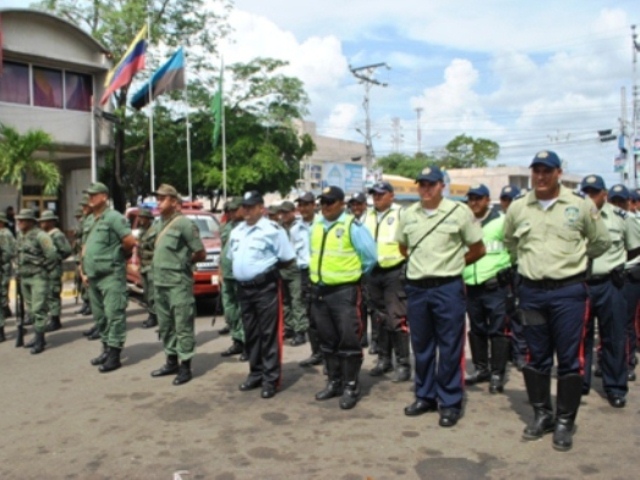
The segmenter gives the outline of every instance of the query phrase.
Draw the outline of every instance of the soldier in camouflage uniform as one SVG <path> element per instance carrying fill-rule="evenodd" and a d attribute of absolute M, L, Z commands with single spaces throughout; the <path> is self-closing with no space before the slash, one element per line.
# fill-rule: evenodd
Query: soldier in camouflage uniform
<path fill-rule="evenodd" d="M 139 228 L 137 253 L 139 258 L 140 271 L 143 283 L 143 299 L 147 306 L 148 314 L 148 318 L 142 324 L 143 328 L 151 328 L 158 325 L 154 304 L 154 291 L 152 269 L 152 264 L 156 235 L 156 231 L 153 225 L 154 216 L 151 210 L 147 208 L 140 208 L 138 215 L 138 222 Z"/>
<path fill-rule="evenodd" d="M 11 276 L 11 266 L 15 251 L 15 240 L 10 230 L 6 227 L 8 220 L 5 214 L 0 211 L 0 300 L 2 304 L 0 307 L 0 342 L 5 342 L 5 336 L 4 328 L 6 316 L 6 312 L 8 308 L 8 289 Z"/>
<path fill-rule="evenodd" d="M 60 320 L 63 264 L 64 260 L 71 255 L 72 249 L 64 233 L 57 226 L 58 218 L 51 210 L 44 210 L 41 215 L 39 221 L 40 226 L 45 232 L 49 234 L 53 242 L 57 252 L 57 257 L 55 266 L 50 273 L 50 278 L 49 293 L 47 301 L 47 307 L 50 319 L 49 323 L 46 327 L 46 331 L 51 332 L 62 328 Z"/>
<path fill-rule="evenodd" d="M 50 236 L 38 228 L 34 211 L 30 209 L 23 209 L 16 217 L 20 233 L 17 242 L 17 274 L 20 279 L 21 291 L 27 310 L 33 321 L 35 334 L 33 340 L 24 346 L 31 349 L 31 354 L 38 354 L 45 350 L 45 331 L 47 315 L 47 303 L 50 275 L 55 266 L 57 259 L 57 251 Z"/>
<path fill-rule="evenodd" d="M 76 245 L 77 255 L 76 260 L 78 264 L 78 272 L 80 272 L 80 268 L 82 248 L 93 220 L 92 209 L 88 202 L 88 195 L 84 194 L 80 204 L 82 212 L 82 216 L 76 231 Z M 76 314 L 85 315 L 92 315 L 88 288 L 81 282 L 81 298 L 83 303 L 81 309 L 74 313 Z M 97 334 L 97 327 L 94 327 L 88 331 L 83 332 L 83 335 L 90 337 L 96 332 L 97 336 L 95 339 L 99 338 L 99 334 Z"/>

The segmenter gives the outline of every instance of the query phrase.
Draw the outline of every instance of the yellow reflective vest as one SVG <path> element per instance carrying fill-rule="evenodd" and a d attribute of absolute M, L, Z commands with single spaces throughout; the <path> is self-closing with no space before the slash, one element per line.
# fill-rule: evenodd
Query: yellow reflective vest
<path fill-rule="evenodd" d="M 377 245 L 378 265 L 383 268 L 390 268 L 400 264 L 405 260 L 404 256 L 400 253 L 398 242 L 395 240 L 396 230 L 399 223 L 400 213 L 400 208 L 392 206 L 381 217 L 378 222 L 378 216 L 375 210 L 369 211 L 366 217 L 365 224 L 369 230 Z"/>
<path fill-rule="evenodd" d="M 351 228 L 354 218 L 350 215 L 343 215 L 326 230 L 322 219 L 316 220 L 312 227 L 311 238 L 310 279 L 313 284 L 336 285 L 359 282 L 362 271 L 362 263 L 351 241 Z"/>

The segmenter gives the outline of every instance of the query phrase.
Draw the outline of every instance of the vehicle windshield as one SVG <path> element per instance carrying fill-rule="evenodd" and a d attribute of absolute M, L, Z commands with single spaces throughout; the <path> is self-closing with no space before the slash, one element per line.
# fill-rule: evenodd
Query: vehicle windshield
<path fill-rule="evenodd" d="M 214 238 L 219 235 L 220 225 L 214 217 L 206 215 L 188 215 L 186 216 L 195 222 L 199 229 L 201 238 Z"/>

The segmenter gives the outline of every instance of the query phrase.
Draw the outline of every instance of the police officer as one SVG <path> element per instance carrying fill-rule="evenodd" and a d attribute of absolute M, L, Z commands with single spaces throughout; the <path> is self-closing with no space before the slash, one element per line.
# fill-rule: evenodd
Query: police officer
<path fill-rule="evenodd" d="M 80 244 L 77 259 L 79 265 L 78 268 L 79 273 L 81 273 L 81 260 L 83 247 L 93 222 L 92 208 L 89 204 L 89 198 L 87 194 L 84 194 L 80 204 L 83 214 L 82 220 L 79 226 L 80 236 Z M 88 286 L 82 283 L 81 296 L 83 304 L 80 310 L 74 313 L 82 315 L 92 315 Z M 98 327 L 95 323 L 90 330 L 83 332 L 83 335 L 87 337 L 91 340 L 96 340 L 100 338 L 100 335 Z"/>
<path fill-rule="evenodd" d="M 321 349 L 324 354 L 328 376 L 326 388 L 316 394 L 316 400 L 322 401 L 341 395 L 339 403 L 341 409 L 351 409 L 357 404 L 360 394 L 359 374 L 363 358 L 361 343 L 362 321 L 359 314 L 359 305 L 361 301 L 360 283 L 362 275 L 370 272 L 377 260 L 376 246 L 367 228 L 345 212 L 344 192 L 339 187 L 331 186 L 324 189 L 320 196 L 322 216 L 313 226 L 311 233 L 311 251 L 310 278 L 312 285 L 312 298 L 311 313 L 317 324 Z"/>
<path fill-rule="evenodd" d="M 232 260 L 233 274 L 238 284 L 238 295 L 245 335 L 245 345 L 249 358 L 250 372 L 247 378 L 238 388 L 242 391 L 248 391 L 262 386 L 261 397 L 265 399 L 273 397 L 280 382 L 281 372 L 281 343 L 282 321 L 281 289 L 279 283 L 278 268 L 285 268 L 295 261 L 295 253 L 287 237 L 286 233 L 278 224 L 263 217 L 264 201 L 261 194 L 256 191 L 248 191 L 243 197 L 242 203 L 245 221 L 238 226 L 231 232 L 228 256 Z"/>
<path fill-rule="evenodd" d="M 629 260 L 625 266 L 625 275 L 627 279 L 624 288 L 624 294 L 627 301 L 627 306 L 625 334 L 626 351 L 627 375 L 628 381 L 636 381 L 636 375 L 635 371 L 637 343 L 635 325 L 636 317 L 638 310 L 638 303 L 640 300 L 640 258 L 635 258 L 630 256 Z M 624 185 L 614 185 L 610 190 L 608 196 L 609 202 L 626 212 L 630 207 L 630 193 Z"/>
<path fill-rule="evenodd" d="M 309 320 L 308 337 L 311 350 L 311 356 L 299 362 L 299 366 L 306 367 L 320 365 L 323 361 L 323 356 L 320 348 L 320 344 L 315 320 L 311 314 L 311 285 L 308 273 L 303 271 L 301 276 L 303 296 L 307 313 L 307 317 Z M 297 209 L 300 214 L 302 222 L 310 231 L 315 220 L 316 216 L 315 207 L 316 209 L 316 200 L 315 195 L 311 192 L 305 192 L 296 199 Z"/>
<path fill-rule="evenodd" d="M 407 256 L 406 291 L 408 298 L 407 310 L 412 344 L 415 357 L 415 401 L 404 409 L 405 415 L 414 416 L 440 409 L 439 425 L 443 427 L 453 427 L 461 417 L 464 379 L 461 365 L 464 353 L 465 307 L 466 303 L 462 275 L 465 266 L 473 263 L 485 254 L 482 230 L 467 206 L 443 197 L 444 186 L 444 176 L 441 170 L 436 166 L 424 168 L 416 178 L 420 200 L 403 211 L 396 234 L 402 252 Z"/>
<path fill-rule="evenodd" d="M 298 346 L 306 343 L 306 335 L 309 325 L 305 302 L 302 289 L 303 285 L 303 275 L 309 275 L 309 257 L 310 253 L 309 240 L 310 233 L 308 227 L 300 220 L 296 218 L 295 205 L 289 201 L 283 201 L 279 207 L 280 223 L 287 233 L 296 254 L 296 262 L 289 267 L 281 271 L 283 283 L 284 303 L 284 313 L 285 325 L 293 331 L 293 337 L 290 342 L 290 346 Z"/>
<path fill-rule="evenodd" d="M 60 320 L 63 264 L 64 260 L 71 255 L 72 249 L 65 234 L 57 227 L 58 218 L 51 210 L 46 210 L 41 213 L 39 220 L 40 228 L 49 234 L 56 249 L 57 256 L 54 268 L 50 271 L 49 286 L 47 304 L 47 308 L 50 319 L 45 331 L 51 332 L 62 328 Z"/>
<path fill-rule="evenodd" d="M 121 368 L 120 356 L 126 337 L 126 313 L 127 301 L 126 278 L 126 257 L 130 255 L 136 243 L 126 218 L 120 213 L 108 207 L 109 191 L 104 183 L 96 182 L 88 187 L 86 191 L 92 212 L 92 219 L 89 225 L 85 226 L 86 238 L 83 245 L 82 261 L 81 265 L 84 283 L 88 286 L 92 312 L 103 346 L 102 353 L 91 361 L 91 365 L 98 366 L 102 374 Z"/>
<path fill-rule="evenodd" d="M 378 354 L 378 348 L 377 344 L 378 338 L 378 330 L 375 325 L 373 319 L 369 314 L 369 306 L 370 302 L 367 290 L 367 282 L 363 280 L 362 286 L 363 300 L 360 304 L 361 317 L 363 321 L 363 329 L 361 343 L 362 347 L 367 348 L 370 344 L 369 353 L 372 355 Z M 367 202 L 366 194 L 362 192 L 356 192 L 349 197 L 347 204 L 349 211 L 359 223 L 365 224 L 368 217 Z M 371 345 L 369 342 L 369 331 L 371 331 Z M 371 329 L 368 327 L 371 321 Z"/>
<path fill-rule="evenodd" d="M 267 213 L 268 219 L 272 221 L 272 222 L 279 223 L 279 207 L 276 205 L 270 205 L 267 209 Z"/>
<path fill-rule="evenodd" d="M 380 376 L 393 369 L 392 358 L 395 351 L 396 363 L 393 382 L 409 381 L 411 374 L 408 327 L 407 322 L 406 292 L 404 292 L 405 258 L 401 253 L 395 236 L 402 210 L 394 204 L 394 190 L 391 184 L 383 180 L 373 185 L 369 191 L 373 198 L 374 209 L 366 217 L 365 224 L 372 235 L 377 246 L 377 262 L 366 282 L 367 298 L 373 313 L 373 330 L 378 332 L 377 344 L 378 360 L 375 367 L 369 372 L 371 376 Z"/>
<path fill-rule="evenodd" d="M 140 272 L 143 284 L 143 300 L 147 307 L 148 317 L 142 324 L 142 328 L 152 328 L 158 325 L 157 316 L 155 312 L 155 302 L 154 287 L 152 265 L 156 236 L 156 229 L 153 224 L 154 220 L 153 212 L 148 208 L 140 208 L 138 212 L 138 225 L 139 229 L 137 254 L 139 259 Z"/>
<path fill-rule="evenodd" d="M 226 204 L 227 216 L 227 220 L 221 232 L 222 253 L 220 262 L 221 266 L 222 280 L 221 291 L 223 308 L 228 330 L 232 340 L 232 344 L 228 349 L 220 354 L 224 357 L 235 355 L 240 355 L 239 361 L 247 361 L 248 357 L 245 350 L 245 338 L 240 309 L 237 290 L 237 283 L 233 275 L 233 269 L 231 260 L 228 256 L 229 240 L 231 233 L 244 219 L 244 213 L 241 204 L 241 198 L 235 198 Z"/>
<path fill-rule="evenodd" d="M 0 342 L 5 342 L 5 336 L 4 328 L 7 315 L 8 305 L 8 289 L 12 273 L 11 271 L 13 258 L 15 253 L 15 239 L 12 233 L 7 227 L 8 219 L 4 213 L 0 211 L 0 301 L 2 304 L 0 307 Z"/>
<path fill-rule="evenodd" d="M 502 393 L 504 386 L 504 378 L 511 345 L 506 323 L 507 319 L 506 300 L 509 286 L 502 283 L 498 274 L 509 271 L 511 266 L 509 254 L 504 245 L 504 215 L 491 208 L 490 191 L 486 185 L 480 184 L 471 187 L 467 193 L 467 202 L 476 220 L 482 227 L 486 255 L 464 269 L 463 276 L 467 292 L 467 311 L 470 323 L 470 329 L 468 336 L 472 359 L 476 371 L 465 379 L 467 386 L 490 380 L 489 393 Z"/>
<path fill-rule="evenodd" d="M 624 266 L 627 258 L 632 259 L 640 253 L 640 235 L 634 219 L 624 211 L 607 202 L 607 193 L 604 180 L 599 175 L 589 175 L 581 181 L 581 191 L 590 197 L 598 209 L 607 227 L 612 243 L 607 252 L 593 261 L 589 278 L 586 283 L 589 285 L 590 305 L 585 341 L 585 361 L 583 395 L 588 394 L 590 389 L 594 341 L 594 320 L 598 317 L 598 329 L 600 340 L 600 362 L 602 370 L 603 384 L 610 405 L 617 409 L 626 405 L 627 381 L 627 371 L 625 353 L 625 331 L 627 315 L 627 303 L 623 292 L 624 280 Z"/>
<path fill-rule="evenodd" d="M 505 185 L 501 190 L 499 199 L 502 212 L 506 213 L 513 200 L 519 196 L 520 196 L 520 190 L 517 186 L 511 185 Z"/>
<path fill-rule="evenodd" d="M 606 227 L 597 208 L 592 201 L 581 197 L 559 183 L 562 172 L 560 157 L 554 152 L 545 150 L 536 154 L 531 163 L 531 181 L 533 190 L 513 202 L 507 213 L 505 221 L 505 242 L 521 276 L 518 292 L 521 318 L 525 326 L 524 335 L 528 348 L 528 364 L 522 369 L 529 399 L 536 418 L 524 429 L 523 438 L 528 441 L 540 438 L 546 433 L 553 431 L 553 447 L 563 452 L 571 448 L 575 421 L 582 393 L 581 353 L 583 344 L 583 333 L 587 304 L 586 278 L 588 259 L 600 256 L 610 247 L 611 243 Z M 554 353 L 558 360 L 557 404 L 555 417 L 551 406 L 550 384 Z"/>
<path fill-rule="evenodd" d="M 57 254 L 56 249 L 50 237 L 37 226 L 37 220 L 32 209 L 22 209 L 16 217 L 19 233 L 17 241 L 17 273 L 20 278 L 21 292 L 28 312 L 33 320 L 34 328 L 34 339 L 24 346 L 31 349 L 31 354 L 38 354 L 45 350 L 45 337 L 47 313 L 47 303 L 50 275 L 57 261 Z"/>
<path fill-rule="evenodd" d="M 194 329 L 195 311 L 195 298 L 193 292 L 193 265 L 206 259 L 206 251 L 201 239 L 197 225 L 179 211 L 179 196 L 177 191 L 172 185 L 162 184 L 155 193 L 161 220 L 155 229 L 155 245 L 152 263 L 155 304 L 159 322 L 159 335 L 163 342 L 167 362 L 161 368 L 152 372 L 150 376 L 155 377 L 178 374 L 173 381 L 173 385 L 180 385 L 192 380 L 191 360 L 195 352 L 195 333 Z"/>

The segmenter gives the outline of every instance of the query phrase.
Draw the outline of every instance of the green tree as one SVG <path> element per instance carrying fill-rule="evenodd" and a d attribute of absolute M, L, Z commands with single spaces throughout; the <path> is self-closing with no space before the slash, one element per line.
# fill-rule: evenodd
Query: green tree
<path fill-rule="evenodd" d="M 386 156 L 378 158 L 375 165 L 383 169 L 383 173 L 387 174 L 398 175 L 409 178 L 415 178 L 425 167 L 434 165 L 438 163 L 436 159 L 425 154 L 419 153 L 413 156 L 400 153 L 393 153 Z"/>
<path fill-rule="evenodd" d="M 183 46 L 188 50 L 188 67 L 198 73 L 193 83 L 201 89 L 214 89 L 216 65 L 216 49 L 219 39 L 227 34 L 229 30 L 227 19 L 231 6 L 231 0 L 43 0 L 38 4 L 39 8 L 62 17 L 86 31 L 103 44 L 111 52 L 114 63 L 119 61 L 132 40 L 147 21 L 148 13 L 151 19 L 151 37 L 153 45 L 163 44 L 169 47 Z M 113 157 L 107 159 L 111 169 L 107 178 L 112 180 L 114 206 L 119 210 L 124 210 L 126 193 L 134 194 L 129 183 L 130 171 L 138 167 L 140 158 L 140 145 L 132 145 L 136 155 L 126 148 L 126 138 L 129 127 L 125 113 L 128 95 L 128 86 L 115 93 L 116 114 L 121 118 L 115 129 Z M 159 62 L 151 48 L 147 53 L 147 62 L 153 69 Z M 148 160 L 145 160 L 144 169 L 149 170 Z"/>
<path fill-rule="evenodd" d="M 24 179 L 28 175 L 43 183 L 44 193 L 50 195 L 56 194 L 61 182 L 61 175 L 57 166 L 51 160 L 53 149 L 53 143 L 50 135 L 42 130 L 30 130 L 21 135 L 15 128 L 0 124 L 0 178 L 2 182 L 12 185 L 18 190 L 18 208 L 21 208 L 21 198 Z M 34 156 L 39 153 L 46 153 L 50 159 L 39 159 Z"/>
<path fill-rule="evenodd" d="M 495 142 L 491 140 L 481 138 L 475 139 L 473 137 L 462 134 L 457 136 L 446 145 L 443 153 L 439 155 L 438 164 L 449 169 L 454 168 L 463 168 L 486 167 L 489 161 L 495 160 L 499 154 L 500 150 L 499 145 Z"/>

